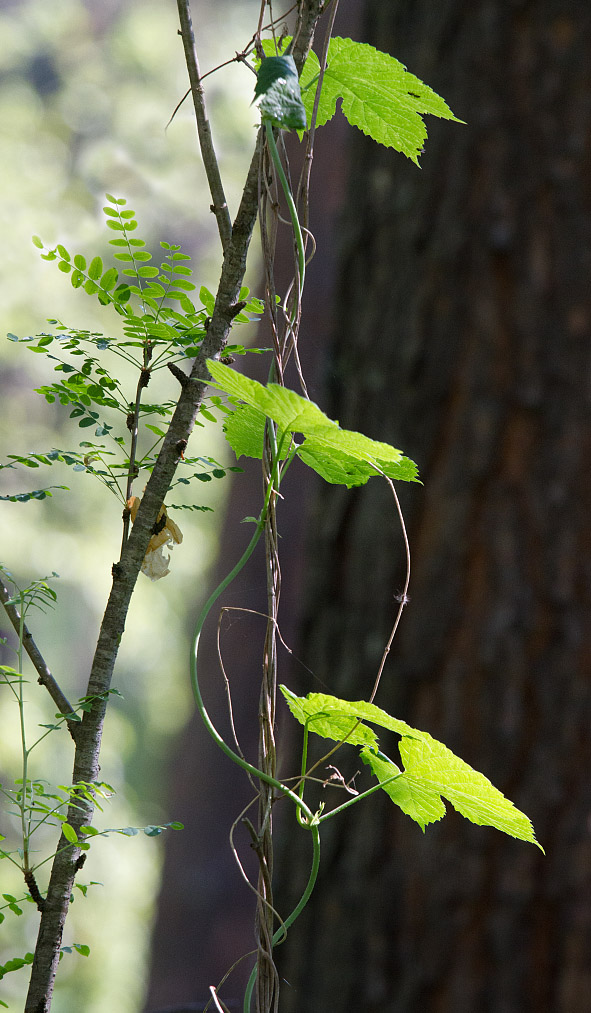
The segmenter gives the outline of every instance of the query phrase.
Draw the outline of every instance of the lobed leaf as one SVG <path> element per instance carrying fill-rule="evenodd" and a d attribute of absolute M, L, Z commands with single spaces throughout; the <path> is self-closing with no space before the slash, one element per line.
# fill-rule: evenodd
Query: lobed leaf
<path fill-rule="evenodd" d="M 330 482 L 351 486 L 363 484 L 373 475 L 384 474 L 390 477 L 407 481 L 417 481 L 417 467 L 398 450 L 388 444 L 372 440 L 360 433 L 341 429 L 338 424 L 327 417 L 315 403 L 277 384 L 263 385 L 238 373 L 219 362 L 208 360 L 208 368 L 215 381 L 214 385 L 249 406 L 248 413 L 240 410 L 226 420 L 225 429 L 228 440 L 239 457 L 242 453 L 258 458 L 262 456 L 264 420 L 267 416 L 277 423 L 280 451 L 284 454 L 289 451 L 289 433 L 301 433 L 306 439 L 296 450 L 302 460 Z"/>
<path fill-rule="evenodd" d="M 361 744 L 363 735 L 370 731 L 360 755 L 380 782 L 384 782 L 384 789 L 391 799 L 423 828 L 445 815 L 444 798 L 462 815 L 475 824 L 491 826 L 511 836 L 534 844 L 543 850 L 537 841 L 529 818 L 521 812 L 482 774 L 476 771 L 428 733 L 417 730 L 374 705 L 363 701 L 349 701 L 323 694 L 310 693 L 305 697 L 298 697 L 282 685 L 281 690 L 292 713 L 300 723 L 307 724 L 310 730 L 340 742 L 345 721 L 353 718 L 359 722 L 346 741 L 352 744 Z M 378 749 L 376 735 L 364 724 L 365 720 L 401 735 L 399 749 L 404 769 L 402 770 Z"/>
<path fill-rule="evenodd" d="M 229 443 L 238 458 L 243 455 L 249 457 L 261 459 L 264 437 L 265 422 L 266 416 L 260 411 L 249 405 L 241 405 L 234 411 L 228 412 L 223 425 L 224 432 Z M 283 457 L 287 456 L 284 451 Z"/>
<path fill-rule="evenodd" d="M 341 100 L 343 113 L 351 124 L 357 127 L 377 142 L 401 152 L 417 164 L 427 136 L 426 128 L 422 116 L 427 114 L 462 123 L 451 111 L 444 100 L 393 57 L 369 45 L 346 38 L 335 37 L 330 40 L 325 73 L 318 107 L 316 125 L 322 126 L 335 115 L 337 101 Z M 316 91 L 313 83 L 320 71 L 319 59 L 312 51 L 304 66 L 300 80 L 308 125 L 311 121 Z M 290 41 L 289 36 L 284 43 L 286 47 Z M 267 46 L 273 45 L 270 39 Z"/>
<path fill-rule="evenodd" d="M 298 697 L 282 685 L 281 690 L 292 713 L 301 724 L 320 736 L 338 741 L 345 739 L 349 744 L 377 746 L 377 737 L 375 732 L 362 723 L 358 724 L 356 716 L 343 708 L 338 707 L 338 699 L 320 694 L 310 694 L 306 697 Z"/>

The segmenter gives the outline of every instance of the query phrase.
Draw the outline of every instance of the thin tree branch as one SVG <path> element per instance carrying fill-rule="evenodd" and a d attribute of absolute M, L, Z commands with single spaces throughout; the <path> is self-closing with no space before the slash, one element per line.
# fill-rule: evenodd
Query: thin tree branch
<path fill-rule="evenodd" d="M 303 225 L 305 229 L 309 230 L 309 197 L 310 179 L 314 150 L 314 142 L 318 109 L 323 82 L 327 66 L 328 51 L 338 7 L 339 0 L 329 0 L 332 4 L 329 20 L 323 43 L 322 53 L 320 59 L 320 70 L 315 95 L 310 127 L 307 133 L 306 153 L 298 190 L 298 197 L 302 200 L 303 210 Z"/>
<path fill-rule="evenodd" d="M 71 715 L 74 710 L 51 672 L 26 625 L 23 623 L 23 645 L 32 663 L 38 674 L 38 682 L 47 689 L 54 703 L 62 715 Z M 0 598 L 9 619 L 18 636 L 20 632 L 21 617 L 17 607 L 9 602 L 12 597 L 5 585 L 0 580 Z M 66 723 L 71 736 L 75 741 L 80 726 L 79 722 L 66 719 Z"/>
<path fill-rule="evenodd" d="M 327 7 L 325 0 L 308 0 L 301 4 L 298 15 L 297 23 L 290 49 L 300 74 L 314 40 L 314 36 L 317 23 Z"/>
<path fill-rule="evenodd" d="M 132 493 L 133 482 L 139 471 L 136 464 L 136 459 L 140 410 L 142 391 L 148 384 L 150 377 L 150 373 L 147 367 L 148 354 L 145 347 L 144 352 L 144 367 L 140 372 L 137 385 L 136 396 L 132 412 L 128 415 L 127 426 L 131 434 L 131 440 L 125 499 L 127 505 Z M 122 552 L 129 535 L 130 517 L 130 510 L 126 504 L 123 514 Z"/>
<path fill-rule="evenodd" d="M 222 247 L 225 253 L 230 241 L 232 230 L 231 220 L 225 196 L 207 114 L 195 44 L 189 0 L 177 0 L 177 4 L 181 28 L 179 33 L 182 37 L 186 61 L 194 104 L 200 147 L 213 203 L 211 209 L 216 216 Z"/>

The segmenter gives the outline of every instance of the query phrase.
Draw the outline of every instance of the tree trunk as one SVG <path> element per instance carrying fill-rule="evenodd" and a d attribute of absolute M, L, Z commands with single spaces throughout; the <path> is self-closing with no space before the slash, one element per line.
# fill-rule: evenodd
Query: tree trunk
<path fill-rule="evenodd" d="M 431 121 L 422 171 L 357 134 L 353 143 L 332 354 L 326 363 L 327 411 L 344 426 L 393 443 L 418 462 L 425 485 L 401 490 L 413 550 L 411 596 L 375 703 L 442 740 L 490 779 L 532 818 L 545 852 L 466 822 L 452 812 L 423 834 L 385 798 L 374 797 L 325 826 L 320 879 L 310 904 L 278 952 L 280 974 L 291 984 L 282 991 L 282 1013 L 344 1010 L 521 1013 L 526 1010 L 578 1013 L 588 1010 L 591 991 L 590 693 L 589 558 L 589 342 L 591 326 L 591 117 L 589 67 L 591 11 L 587 0 L 398 0 L 366 0 L 366 41 L 392 53 L 444 96 L 467 126 Z M 387 490 L 374 480 L 362 490 L 322 489 L 307 558 L 307 594 L 299 652 L 318 680 L 302 675 L 299 687 L 359 698 L 370 691 L 405 575 L 401 539 Z M 298 896 L 310 856 L 295 833 L 285 845 L 276 900 Z"/>

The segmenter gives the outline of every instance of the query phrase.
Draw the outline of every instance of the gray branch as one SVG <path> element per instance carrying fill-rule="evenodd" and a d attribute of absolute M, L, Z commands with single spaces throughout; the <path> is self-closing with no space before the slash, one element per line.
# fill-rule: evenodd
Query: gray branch
<path fill-rule="evenodd" d="M 213 144 L 210 125 L 207 116 L 205 101 L 195 44 L 189 0 L 177 0 L 177 4 L 181 28 L 180 33 L 182 38 L 194 105 L 200 146 L 212 200 L 211 210 L 215 213 L 224 254 L 228 247 L 232 232 L 231 219 L 225 196 L 218 163 Z"/>
<path fill-rule="evenodd" d="M 32 663 L 38 674 L 38 682 L 46 688 L 59 711 L 64 716 L 71 715 L 74 709 L 61 689 L 51 672 L 26 625 L 23 623 L 23 645 Z M 4 584 L 0 580 L 0 598 L 9 619 L 17 635 L 20 636 L 20 628 L 21 616 L 15 604 L 9 604 L 11 596 Z M 71 736 L 75 742 L 79 727 L 79 723 L 68 718 L 66 723 Z"/>

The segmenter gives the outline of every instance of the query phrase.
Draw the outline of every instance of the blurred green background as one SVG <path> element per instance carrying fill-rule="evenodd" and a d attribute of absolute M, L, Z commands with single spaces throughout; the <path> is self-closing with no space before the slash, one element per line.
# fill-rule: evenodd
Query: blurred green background
<path fill-rule="evenodd" d="M 174 4 L 143 0 L 52 0 L 5 0 L 0 5 L 0 163 L 2 167 L 0 298 L 0 464 L 8 454 L 77 448 L 83 434 L 60 405 L 49 405 L 32 388 L 56 380 L 50 361 L 3 337 L 9 331 L 21 336 L 48 330 L 47 317 L 114 335 L 121 334 L 119 317 L 79 290 L 32 246 L 31 234 L 41 235 L 47 247 L 61 241 L 69 250 L 112 263 L 102 209 L 105 191 L 125 198 L 138 215 L 140 234 L 154 253 L 160 240 L 180 244 L 193 257 L 194 281 L 215 290 L 220 249 L 198 151 L 190 99 L 164 129 L 188 83 Z M 113 683 L 123 695 L 109 710 L 101 761 L 101 776 L 118 790 L 95 820 L 99 828 L 158 823 L 179 818 L 169 807 L 164 772 L 169 745 L 193 712 L 187 672 L 186 611 L 195 611 L 207 588 L 207 573 L 214 558 L 228 480 L 188 489 L 184 500 L 216 506 L 216 513 L 174 512 L 185 539 L 172 555 L 170 576 L 154 585 L 141 575 L 129 615 Z M 56 464 L 50 468 L 0 470 L 0 495 L 63 484 L 71 488 L 41 502 L 0 503 L 0 560 L 23 585 L 56 571 L 57 610 L 31 614 L 29 625 L 49 665 L 71 700 L 82 696 L 121 538 L 121 505 L 90 476 Z M 152 914 L 159 884 L 161 841 L 141 835 L 131 838 L 114 835 L 96 842 L 80 882 L 99 881 L 86 900 L 77 895 L 62 943 L 90 945 L 91 959 L 67 953 L 61 963 L 53 1007 L 55 1013 L 133 1011 L 142 1008 Z M 255 138 L 251 75 L 244 67 L 233 65 L 207 79 L 208 108 L 232 216 Z M 240 3 L 201 0 L 192 6 L 202 74 L 244 47 L 255 29 L 257 0 Z M 5 689 L 0 696 L 0 780 L 7 786 L 21 775 L 17 707 Z M 70 783 L 73 753 L 68 735 L 59 731 L 31 755 L 32 774 L 57 783 Z M 22 918 L 9 913 L 0 928 L 0 964 L 34 947 L 38 921 L 34 907 L 26 905 Z M 30 737 L 36 737 L 37 723 L 51 720 L 55 709 L 28 666 L 27 719 Z M 13 1009 L 21 1009 L 29 977 L 26 969 L 9 974 L 0 982 L 0 997 Z M 218 431 L 196 430 L 189 452 L 222 457 L 225 453 Z M 23 896 L 23 886 L 14 867 L 0 862 L 0 892 Z M 16 821 L 1 811 L 0 826 L 8 848 L 17 846 Z M 161 373 L 159 395 L 166 400 L 176 396 L 174 379 Z M 0 631 L 14 641 L 4 616 Z M 3 663 L 13 664 L 13 656 L 4 649 Z M 183 502 L 178 488 L 173 501 Z"/>

